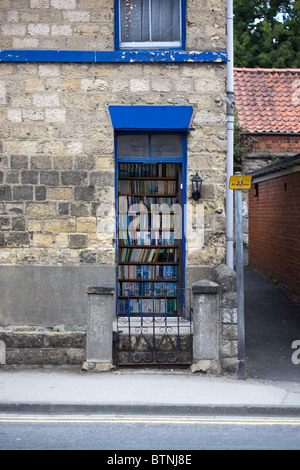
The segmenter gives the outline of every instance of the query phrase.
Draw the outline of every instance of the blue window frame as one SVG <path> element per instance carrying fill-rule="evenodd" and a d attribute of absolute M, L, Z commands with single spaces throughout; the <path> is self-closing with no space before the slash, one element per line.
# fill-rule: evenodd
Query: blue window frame
<path fill-rule="evenodd" d="M 118 133 L 116 137 L 116 150 L 117 160 L 120 162 L 128 161 L 133 162 L 145 162 L 149 163 L 166 162 L 182 162 L 184 153 L 183 148 L 185 140 L 180 133 L 138 133 L 132 132 L 134 133 Z"/>
<path fill-rule="evenodd" d="M 121 49 L 185 49 L 185 0 L 115 0 L 115 46 L 116 50 Z"/>

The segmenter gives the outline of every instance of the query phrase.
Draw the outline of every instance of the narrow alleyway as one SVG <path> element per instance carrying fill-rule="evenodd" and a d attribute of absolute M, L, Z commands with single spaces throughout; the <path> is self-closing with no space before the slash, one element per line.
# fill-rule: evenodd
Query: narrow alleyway
<path fill-rule="evenodd" d="M 300 340 L 300 308 L 290 301 L 280 288 L 274 285 L 272 281 L 263 277 L 249 267 L 245 265 L 245 325 L 246 347 L 246 371 L 249 377 L 253 379 L 259 379 L 274 380 L 300 383 L 300 364 L 296 365 L 292 363 L 291 355 L 296 350 L 291 347 L 293 341 Z"/>

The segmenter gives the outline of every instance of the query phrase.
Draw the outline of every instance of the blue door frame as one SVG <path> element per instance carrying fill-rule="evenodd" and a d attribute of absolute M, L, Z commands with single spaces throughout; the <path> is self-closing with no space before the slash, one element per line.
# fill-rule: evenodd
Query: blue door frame
<path fill-rule="evenodd" d="M 114 141 L 115 145 L 115 201 L 116 223 L 116 253 L 118 253 L 118 163 L 177 163 L 182 165 L 182 258 L 182 288 L 185 289 L 185 279 L 186 257 L 186 213 L 187 191 L 187 133 L 185 132 L 141 132 L 116 132 Z M 146 135 L 151 136 L 157 134 L 173 134 L 182 136 L 182 157 L 172 158 L 154 158 L 150 157 L 150 138 L 149 141 L 149 154 L 148 158 L 124 158 L 118 159 L 117 137 L 120 135 Z M 118 286 L 118 259 L 117 259 L 116 282 L 116 286 Z M 116 310 L 118 307 L 118 294 L 116 297 Z"/>

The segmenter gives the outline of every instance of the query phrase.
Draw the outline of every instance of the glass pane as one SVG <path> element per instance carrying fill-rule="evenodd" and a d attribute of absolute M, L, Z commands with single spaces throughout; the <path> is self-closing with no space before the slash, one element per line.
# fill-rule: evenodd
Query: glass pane
<path fill-rule="evenodd" d="M 171 158 L 182 157 L 182 137 L 179 135 L 151 135 L 151 157 L 156 158 Z"/>
<path fill-rule="evenodd" d="M 125 135 L 123 136 L 118 136 L 117 141 L 117 154 L 118 158 L 148 158 L 149 154 L 148 141 L 148 135 Z"/>
<path fill-rule="evenodd" d="M 149 41 L 149 0 L 120 0 L 120 14 L 121 36 L 121 42 L 142 42 Z"/>
<path fill-rule="evenodd" d="M 152 4 L 151 15 L 151 23 L 152 41 L 159 42 L 165 42 L 180 41 L 180 0 L 151 0 Z"/>

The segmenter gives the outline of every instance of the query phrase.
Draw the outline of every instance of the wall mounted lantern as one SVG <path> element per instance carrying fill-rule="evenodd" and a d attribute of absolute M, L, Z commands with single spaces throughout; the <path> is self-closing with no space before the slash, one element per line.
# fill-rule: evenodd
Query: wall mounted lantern
<path fill-rule="evenodd" d="M 195 176 L 192 179 L 192 198 L 196 201 L 200 199 L 201 195 L 202 182 L 203 182 L 202 178 L 198 175 L 198 171 Z"/>

